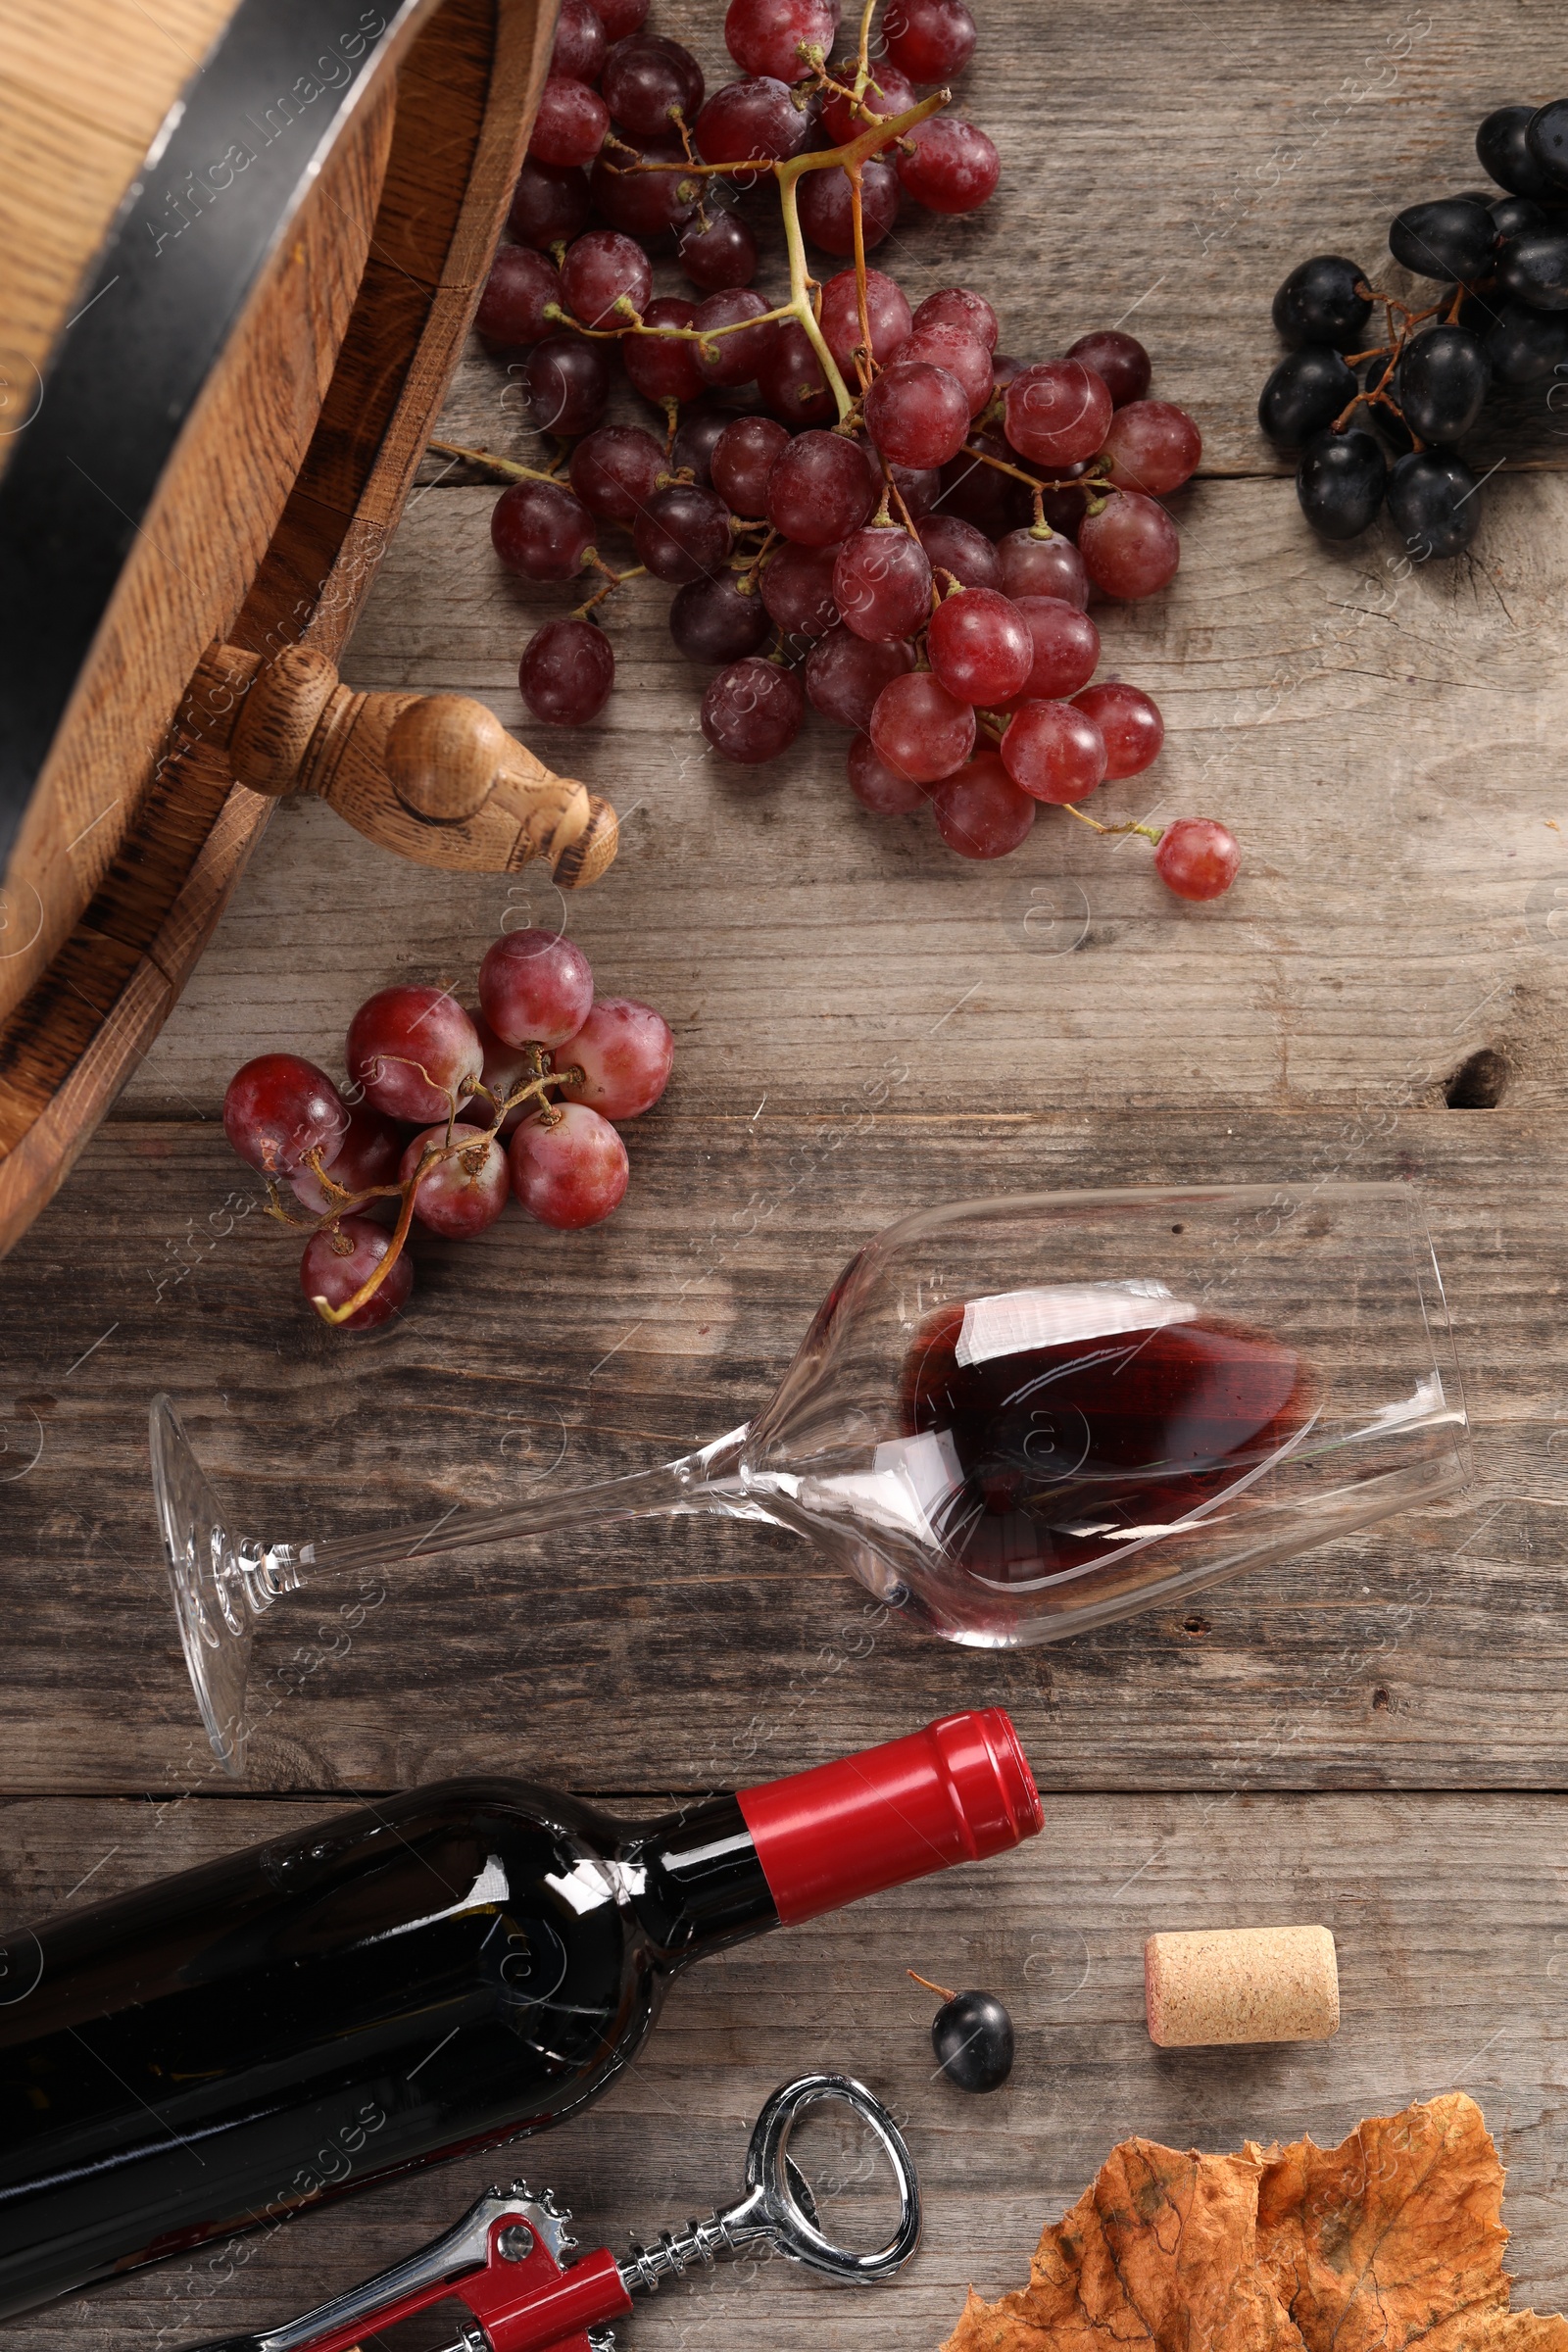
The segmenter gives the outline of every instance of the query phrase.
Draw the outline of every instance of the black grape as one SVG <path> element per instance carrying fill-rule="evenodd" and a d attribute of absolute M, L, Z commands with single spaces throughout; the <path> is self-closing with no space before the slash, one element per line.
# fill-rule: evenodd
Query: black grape
<path fill-rule="evenodd" d="M 1541 312 L 1509 299 L 1496 308 L 1483 338 L 1495 379 L 1500 384 L 1516 389 L 1544 380 L 1561 368 L 1568 371 L 1568 314 Z"/>
<path fill-rule="evenodd" d="M 1529 191 L 1560 198 L 1568 186 L 1568 99 L 1557 99 L 1540 108 L 1532 117 L 1527 128 L 1526 145 L 1531 160 L 1545 176 L 1546 185 L 1544 189 Z"/>
<path fill-rule="evenodd" d="M 1527 134 L 1536 110 L 1525 104 L 1508 104 L 1494 111 L 1482 122 L 1476 134 L 1476 154 L 1490 177 L 1514 194 L 1534 198 L 1550 198 L 1558 192 L 1551 175 L 1532 152 Z"/>
<path fill-rule="evenodd" d="M 1287 354 L 1270 373 L 1258 401 L 1258 422 L 1265 435 L 1279 447 L 1298 447 L 1330 424 L 1357 395 L 1356 378 L 1340 352 L 1326 346 L 1307 345 Z"/>
<path fill-rule="evenodd" d="M 1285 279 L 1274 297 L 1272 316 L 1276 330 L 1292 345 L 1322 344 L 1346 351 L 1357 348 L 1372 308 L 1370 294 L 1356 289 L 1365 287 L 1364 273 L 1355 263 L 1342 256 L 1322 255 L 1302 263 Z"/>
<path fill-rule="evenodd" d="M 1418 561 L 1458 555 L 1474 537 L 1480 518 L 1476 479 L 1467 466 L 1450 452 L 1428 450 L 1399 459 L 1387 485 L 1390 515 L 1404 537 L 1405 545 Z"/>
<path fill-rule="evenodd" d="M 1511 238 L 1525 231 L 1547 226 L 1547 217 L 1540 205 L 1530 197 L 1509 195 L 1488 205 L 1496 234 L 1499 239 Z"/>
<path fill-rule="evenodd" d="M 1491 364 L 1481 340 L 1464 326 L 1440 324 L 1408 341 L 1399 362 L 1397 397 L 1408 426 L 1418 437 L 1430 442 L 1448 443 L 1462 438 L 1478 421 L 1491 383 Z"/>
<path fill-rule="evenodd" d="M 1536 309 L 1554 312 L 1568 309 L 1568 228 L 1545 228 L 1524 232 L 1506 241 L 1498 252 L 1496 271 L 1499 284 L 1508 294 Z"/>
<path fill-rule="evenodd" d="M 668 615 L 669 633 L 678 650 L 689 660 L 719 666 L 756 653 L 771 632 L 772 623 L 754 581 L 751 591 L 742 591 L 737 573 L 726 569 L 682 585 L 670 605 Z"/>
<path fill-rule="evenodd" d="M 1378 442 L 1367 432 L 1352 430 L 1342 433 L 1322 432 L 1304 450 L 1298 469 L 1297 490 L 1302 513 L 1314 529 L 1327 538 L 1349 539 L 1368 529 L 1382 505 L 1387 477 L 1387 463 Z"/>
<path fill-rule="evenodd" d="M 1394 258 L 1416 274 L 1468 282 L 1485 273 L 1492 260 L 1495 231 L 1487 207 L 1475 199 L 1459 197 L 1413 205 L 1398 214 L 1391 226 L 1389 242 Z"/>

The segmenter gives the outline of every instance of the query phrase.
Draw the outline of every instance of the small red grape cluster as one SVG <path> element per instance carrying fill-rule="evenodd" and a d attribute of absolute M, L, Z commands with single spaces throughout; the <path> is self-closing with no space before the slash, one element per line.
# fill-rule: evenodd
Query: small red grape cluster
<path fill-rule="evenodd" d="M 674 586 L 669 630 L 683 656 L 716 669 L 700 708 L 704 734 L 729 760 L 760 765 L 793 744 L 808 707 L 852 731 L 850 788 L 878 814 L 931 807 L 941 836 L 958 855 L 991 859 L 1019 846 L 1042 803 L 1076 808 L 1101 782 L 1141 772 L 1160 749 L 1163 723 L 1151 698 L 1116 680 L 1091 685 L 1100 651 L 1089 597 L 1142 598 L 1175 576 L 1180 541 L 1160 498 L 1189 480 L 1201 455 L 1199 428 L 1182 409 L 1149 397 L 1150 358 L 1136 338 L 1109 329 L 1081 337 L 1063 357 L 1030 365 L 998 353 L 997 314 L 980 294 L 947 287 L 912 309 L 894 278 L 865 265 L 908 195 L 941 214 L 985 203 L 1000 175 L 996 149 L 975 126 L 943 117 L 948 80 L 967 63 L 977 36 L 964 0 L 888 0 L 874 69 L 868 0 L 855 59 L 828 67 L 838 20 L 830 0 L 730 0 L 724 39 L 745 76 L 710 94 L 691 52 L 643 28 L 647 0 L 564 0 L 550 77 L 510 220 L 517 243 L 499 251 L 476 321 L 494 346 L 531 349 L 524 374 L 535 422 L 568 442 L 550 471 L 437 443 L 511 478 L 491 520 L 502 563 L 531 581 L 564 581 L 595 568 L 607 584 L 527 641 L 518 671 L 523 702 L 541 723 L 581 726 L 599 713 L 613 684 L 614 655 L 596 609 L 625 580 L 646 572 Z M 1182 820 L 1162 830 L 1080 820 L 1099 831 L 1146 833 L 1168 886 L 1193 900 L 1220 895 L 1240 862 L 1232 835 L 1209 820 Z M 778 184 L 790 266 L 790 298 L 772 307 L 750 289 L 760 254 L 748 222 L 709 201 L 716 182 L 751 186 L 766 174 Z M 665 411 L 666 431 L 602 423 L 617 351 L 635 389 Z M 654 296 L 649 249 L 662 237 L 704 300 Z M 637 563 L 617 571 L 597 545 L 607 524 L 630 532 Z M 805 238 L 852 265 L 820 282 L 806 273 Z M 756 408 L 715 404 L 751 386 Z"/>
<path fill-rule="evenodd" d="M 374 994 L 353 1016 L 345 1049 L 353 1106 L 325 1072 L 299 1055 L 272 1052 L 249 1060 L 230 1079 L 223 1104 L 225 1134 L 239 1155 L 268 1178 L 273 1215 L 310 1233 L 300 1268 L 301 1289 L 326 1322 L 366 1331 L 387 1321 L 409 1298 L 415 1275 L 404 1247 L 414 1221 L 447 1239 L 470 1239 L 495 1221 L 513 1193 L 529 1216 L 562 1231 L 602 1222 L 619 1205 L 628 1185 L 629 1159 L 616 1124 L 649 1110 L 663 1093 L 674 1057 L 671 1033 L 659 1012 L 634 999 L 595 999 L 592 969 L 580 949 L 544 931 L 507 933 L 489 949 L 478 971 L 478 1009 L 466 1010 L 445 988 L 400 983 Z M 291 1212 L 279 1189 L 284 1182 L 309 1215 Z"/>

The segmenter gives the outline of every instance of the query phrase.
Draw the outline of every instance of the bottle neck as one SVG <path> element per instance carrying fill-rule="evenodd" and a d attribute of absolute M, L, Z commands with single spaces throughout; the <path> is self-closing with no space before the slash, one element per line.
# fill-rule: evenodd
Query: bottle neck
<path fill-rule="evenodd" d="M 659 1964 L 669 1969 L 778 1926 L 780 1914 L 755 1842 L 736 1795 L 725 1794 L 684 1809 L 633 1835 L 621 1848 L 619 1860 Z"/>

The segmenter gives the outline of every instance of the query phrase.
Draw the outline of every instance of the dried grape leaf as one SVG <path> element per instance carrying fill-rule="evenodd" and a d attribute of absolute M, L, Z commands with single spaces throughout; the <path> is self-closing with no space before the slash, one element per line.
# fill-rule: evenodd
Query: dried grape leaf
<path fill-rule="evenodd" d="M 1508 2310 L 1508 2284 L 1501 2266 L 1507 2233 L 1500 2221 L 1503 2171 L 1477 2105 L 1457 2091 L 1391 2117 L 1367 2119 L 1334 2150 L 1319 2150 L 1309 2138 L 1267 2154 L 1259 2182 L 1257 2236 L 1259 2260 L 1311 2352 L 1394 2352 L 1419 2338 L 1425 2352 L 1440 2352 L 1433 2332 L 1443 2322 Z"/>
<path fill-rule="evenodd" d="M 972 2292 L 944 2352 L 1107 2352 L 1107 2347 L 1147 2347 L 1161 2352 L 1301 2352 L 1301 2340 L 1255 2262 L 1255 2220 L 1260 2165 L 1255 2156 L 1207 2156 L 1134 2139 L 1115 2148 L 1094 2182 L 1062 2221 L 1045 2229 L 1034 2256 L 1029 2285 L 990 2306 Z"/>

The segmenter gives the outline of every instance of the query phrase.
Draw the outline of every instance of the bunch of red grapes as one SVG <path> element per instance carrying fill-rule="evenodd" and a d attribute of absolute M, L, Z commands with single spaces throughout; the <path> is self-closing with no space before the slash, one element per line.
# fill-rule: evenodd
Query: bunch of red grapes
<path fill-rule="evenodd" d="M 273 1214 L 310 1232 L 299 1270 L 302 1292 L 328 1323 L 364 1331 L 385 1322 L 408 1301 L 415 1275 L 404 1246 L 414 1222 L 446 1239 L 471 1239 L 499 1218 L 511 1194 L 537 1222 L 568 1232 L 600 1223 L 619 1205 L 628 1184 L 628 1155 L 615 1122 L 636 1118 L 659 1102 L 670 1074 L 674 1041 L 661 1014 L 638 1000 L 595 998 L 592 968 L 580 949 L 544 931 L 506 934 L 487 951 L 477 977 L 478 1009 L 465 1009 L 445 988 L 400 983 L 371 996 L 353 1016 L 346 1047 L 350 1101 L 321 1068 L 291 1053 L 269 1053 L 244 1063 L 226 1087 L 224 1132 L 240 1156 L 268 1177 Z M 285 1182 L 307 1215 L 286 1208 L 280 1188 Z"/>
<path fill-rule="evenodd" d="M 743 76 L 710 93 L 689 50 L 642 28 L 648 0 L 565 0 L 533 139 L 476 322 L 493 347 L 529 352 L 522 374 L 534 423 L 566 444 L 549 471 L 460 450 L 513 478 L 492 514 L 493 545 L 508 567 L 535 582 L 604 575 L 583 606 L 529 638 L 518 670 L 525 706 L 544 724 L 585 725 L 611 693 L 615 662 L 598 608 L 632 573 L 606 561 L 605 526 L 630 533 L 638 570 L 675 587 L 668 627 L 683 656 L 713 667 L 700 721 L 715 750 L 746 766 L 769 761 L 795 742 L 808 707 L 851 731 L 849 785 L 865 808 L 889 815 L 929 806 L 942 838 L 961 856 L 993 859 L 1019 846 L 1043 802 L 1072 808 L 1104 781 L 1138 774 L 1159 752 L 1163 723 L 1151 698 L 1116 679 L 1092 684 L 1100 648 L 1089 597 L 1143 598 L 1175 576 L 1180 540 L 1161 499 L 1191 478 L 1202 445 L 1191 416 L 1149 395 L 1151 361 L 1135 337 L 1109 329 L 1080 337 L 1063 356 L 1031 365 L 1000 353 L 997 314 L 979 293 L 947 287 L 912 309 L 895 279 L 863 260 L 887 236 L 906 197 L 947 216 L 973 211 L 995 191 L 1000 159 L 982 130 L 940 114 L 977 37 L 964 0 L 888 0 L 873 61 L 868 7 L 856 59 L 830 66 L 838 16 L 830 0 L 731 0 L 723 31 Z M 1193 900 L 1218 896 L 1236 875 L 1239 852 L 1222 825 L 1189 818 L 1159 830 L 1084 820 L 1098 830 L 1146 832 L 1168 886 Z M 770 175 L 779 187 L 791 259 L 791 296 L 775 305 L 751 289 L 760 254 L 751 224 L 717 198 Z M 618 361 L 637 392 L 664 411 L 665 430 L 602 422 Z M 700 299 L 655 294 L 651 255 L 671 247 Z M 806 275 L 803 238 L 849 266 L 820 281 Z"/>

